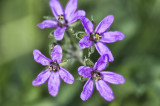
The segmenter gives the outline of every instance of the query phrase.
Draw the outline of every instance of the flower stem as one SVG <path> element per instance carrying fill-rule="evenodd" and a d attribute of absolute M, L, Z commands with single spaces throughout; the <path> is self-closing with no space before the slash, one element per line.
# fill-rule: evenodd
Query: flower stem
<path fill-rule="evenodd" d="M 85 65 L 84 61 L 82 59 L 78 54 L 77 51 L 80 52 L 78 48 L 78 51 L 74 45 L 74 43 L 72 39 L 68 30 L 66 30 L 66 33 L 70 41 L 72 48 L 72 50 L 75 52 L 72 52 L 76 54 L 74 55 L 82 65 Z"/>
<path fill-rule="evenodd" d="M 74 44 L 73 40 L 72 40 L 68 30 L 66 30 L 66 33 L 70 41 L 72 48 L 73 51 L 76 51 L 76 46 L 75 48 Z"/>

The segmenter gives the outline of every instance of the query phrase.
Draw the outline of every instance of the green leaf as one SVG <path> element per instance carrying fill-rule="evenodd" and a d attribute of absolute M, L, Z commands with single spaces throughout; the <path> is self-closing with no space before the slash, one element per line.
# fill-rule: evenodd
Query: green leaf
<path fill-rule="evenodd" d="M 48 36 L 48 38 L 54 38 L 54 31 L 51 31 Z"/>
<path fill-rule="evenodd" d="M 88 48 L 88 57 L 91 57 L 89 56 L 95 52 L 95 46 L 92 46 Z"/>
<path fill-rule="evenodd" d="M 84 61 L 86 66 L 93 67 L 94 65 L 94 64 L 89 58 L 85 58 Z"/>
<path fill-rule="evenodd" d="M 81 31 L 78 32 L 73 35 L 75 35 L 77 39 L 81 39 L 87 34 L 85 32 Z"/>

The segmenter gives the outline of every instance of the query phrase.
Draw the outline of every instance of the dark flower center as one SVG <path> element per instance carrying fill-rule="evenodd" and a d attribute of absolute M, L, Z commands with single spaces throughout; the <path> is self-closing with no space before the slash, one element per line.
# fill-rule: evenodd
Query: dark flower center
<path fill-rule="evenodd" d="M 60 68 L 58 63 L 56 62 L 51 62 L 51 66 L 50 64 L 49 69 L 50 73 L 51 72 L 60 70 L 58 69 Z"/>
<path fill-rule="evenodd" d="M 102 36 L 98 33 L 91 33 L 90 36 L 90 40 L 95 42 L 99 41 L 100 38 L 101 40 Z"/>
<path fill-rule="evenodd" d="M 91 76 L 92 74 L 91 78 L 96 81 L 99 80 L 103 79 L 102 78 L 100 72 L 99 72 L 95 70 L 96 71 L 92 71 Z"/>
<path fill-rule="evenodd" d="M 61 28 L 68 25 L 66 24 L 68 23 L 66 19 L 65 21 L 64 15 L 59 15 L 58 18 L 58 23 Z"/>

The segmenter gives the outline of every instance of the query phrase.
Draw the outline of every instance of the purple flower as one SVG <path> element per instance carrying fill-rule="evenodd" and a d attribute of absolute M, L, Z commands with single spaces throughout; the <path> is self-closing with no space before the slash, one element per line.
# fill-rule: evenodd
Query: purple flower
<path fill-rule="evenodd" d="M 80 96 L 83 101 L 87 100 L 88 99 L 89 99 L 93 92 L 94 88 L 94 83 L 95 81 L 96 88 L 100 94 L 104 99 L 108 101 L 112 101 L 114 98 L 113 92 L 109 85 L 106 83 L 117 84 L 122 84 L 126 81 L 125 80 L 123 76 L 113 72 L 107 71 L 102 71 L 106 66 L 108 62 L 108 56 L 107 54 L 102 56 L 101 56 L 95 64 L 93 68 L 92 67 L 82 66 L 81 65 L 78 69 L 79 76 L 80 75 L 86 78 L 89 78 L 87 82 L 85 84 L 83 88 L 83 91 L 81 92 L 81 96 Z"/>
<path fill-rule="evenodd" d="M 54 32 L 54 36 L 56 40 L 62 40 L 66 29 L 68 25 L 69 25 L 74 22 L 78 20 L 80 17 L 85 16 L 85 11 L 81 10 L 75 11 L 77 10 L 77 6 L 78 2 L 77 0 L 70 0 L 66 6 L 65 10 L 64 11 L 61 5 L 58 0 L 50 0 L 49 4 L 54 15 L 57 20 L 54 20 L 50 19 L 46 20 L 39 24 L 38 25 L 41 29 L 53 27 L 57 27 Z"/>
<path fill-rule="evenodd" d="M 94 31 L 94 26 L 90 20 L 88 18 L 84 17 L 81 18 L 82 25 L 84 26 L 85 31 L 87 35 L 82 38 L 79 42 L 79 48 L 82 49 L 90 47 L 94 43 L 96 48 L 100 55 L 108 54 L 109 56 L 109 62 L 113 62 L 114 60 L 114 58 L 111 52 L 108 47 L 104 44 L 102 43 L 111 43 L 115 42 L 119 40 L 123 40 L 125 36 L 124 35 L 124 34 L 118 31 L 111 31 L 105 32 L 108 30 L 114 19 L 114 16 L 113 15 L 109 15 L 105 17 L 98 25 Z"/>
<path fill-rule="evenodd" d="M 48 86 L 49 94 L 55 97 L 58 93 L 60 85 L 60 78 L 65 82 L 69 84 L 72 84 L 74 82 L 74 78 L 67 70 L 60 66 L 59 67 L 59 63 L 61 63 L 62 57 L 62 50 L 61 46 L 57 45 L 56 45 L 51 53 L 51 59 L 50 59 L 46 57 L 38 50 L 37 49 L 33 51 L 34 59 L 37 62 L 43 65 L 44 66 L 48 66 L 48 68 L 40 73 L 34 81 L 33 79 L 32 85 L 34 86 L 38 86 L 44 84 L 48 79 Z"/>

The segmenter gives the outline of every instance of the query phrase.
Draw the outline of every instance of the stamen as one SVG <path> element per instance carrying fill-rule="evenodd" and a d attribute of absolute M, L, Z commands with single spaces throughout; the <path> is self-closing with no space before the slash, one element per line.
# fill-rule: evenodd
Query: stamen
<path fill-rule="evenodd" d="M 51 72 L 60 70 L 59 69 L 59 64 L 56 63 L 58 62 L 52 62 L 50 66 L 49 67 L 49 71 Z"/>
<path fill-rule="evenodd" d="M 49 67 L 49 71 L 52 72 L 53 72 L 53 66 L 51 64 Z"/>
<path fill-rule="evenodd" d="M 64 21 L 64 16 L 63 15 L 59 15 L 58 18 L 58 20 L 62 21 L 63 19 Z"/>
<path fill-rule="evenodd" d="M 96 73 L 95 79 L 96 81 L 101 79 L 101 76 L 97 74 Z"/>
<path fill-rule="evenodd" d="M 95 39 L 98 40 L 103 37 L 101 35 L 96 33 L 95 35 Z"/>

